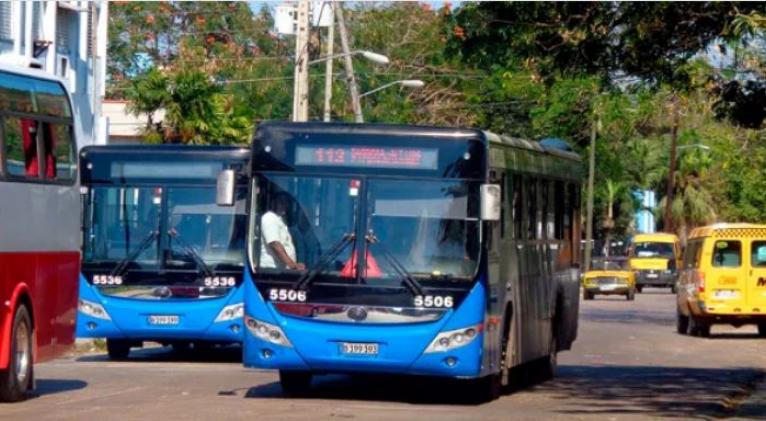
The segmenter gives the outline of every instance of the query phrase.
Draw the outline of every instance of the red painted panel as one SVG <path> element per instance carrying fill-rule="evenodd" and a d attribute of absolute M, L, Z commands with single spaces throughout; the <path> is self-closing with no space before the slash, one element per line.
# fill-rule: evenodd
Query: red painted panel
<path fill-rule="evenodd" d="M 32 309 L 35 326 L 36 352 L 36 361 L 42 361 L 56 357 L 65 352 L 73 345 L 78 292 L 79 260 L 79 252 L 25 252 L 21 253 L 0 253 L 0 369 L 7 366 L 11 319 L 22 293 L 27 294 L 32 302 Z"/>

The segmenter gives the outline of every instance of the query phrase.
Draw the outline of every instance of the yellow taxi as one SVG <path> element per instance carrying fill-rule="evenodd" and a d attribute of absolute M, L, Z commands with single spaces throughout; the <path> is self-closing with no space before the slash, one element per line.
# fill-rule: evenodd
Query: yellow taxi
<path fill-rule="evenodd" d="M 629 269 L 627 258 L 623 257 L 608 257 L 599 259 L 593 259 L 591 269 L 584 274 L 583 279 L 583 300 L 592 300 L 595 295 L 625 295 L 626 299 L 630 301 L 635 299 L 636 286 L 634 273 Z"/>
<path fill-rule="evenodd" d="M 668 287 L 674 293 L 677 279 L 677 269 L 680 263 L 681 253 L 681 247 L 679 239 L 676 235 L 668 233 L 649 233 L 645 234 L 637 234 L 632 238 L 628 253 L 630 269 L 636 274 L 636 287 L 639 294 L 645 286 L 657 287 Z"/>
<path fill-rule="evenodd" d="M 766 337 L 766 225 L 744 224 L 717 224 L 694 229 L 690 234 L 684 255 L 683 266 L 679 279 L 677 295 L 677 331 L 682 334 L 688 334 L 696 336 L 709 336 L 711 324 L 724 323 L 739 327 L 745 324 L 757 324 L 759 336 Z"/>

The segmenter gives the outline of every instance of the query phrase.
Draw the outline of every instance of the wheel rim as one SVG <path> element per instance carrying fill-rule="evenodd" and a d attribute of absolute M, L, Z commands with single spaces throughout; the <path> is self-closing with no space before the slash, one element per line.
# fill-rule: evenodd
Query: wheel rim
<path fill-rule="evenodd" d="M 27 380 L 29 368 L 31 361 L 31 350 L 29 342 L 29 329 L 26 323 L 20 323 L 17 327 L 15 341 L 15 370 L 17 383 L 22 384 Z"/>

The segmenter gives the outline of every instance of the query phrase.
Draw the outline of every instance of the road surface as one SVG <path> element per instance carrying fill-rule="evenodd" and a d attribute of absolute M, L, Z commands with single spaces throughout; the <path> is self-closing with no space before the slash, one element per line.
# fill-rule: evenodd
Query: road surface
<path fill-rule="evenodd" d="M 451 382 L 409 378 L 328 376 L 317 379 L 310 398 L 293 400 L 282 396 L 275 373 L 242 368 L 238 348 L 196 356 L 178 356 L 163 348 L 134 351 L 129 362 L 111 362 L 103 355 L 89 355 L 57 360 L 37 366 L 38 393 L 24 403 L 0 405 L 0 419 L 36 420 L 103 419 L 115 420 L 266 419 L 304 420 L 309 419 L 400 420 L 419 419 L 459 420 L 548 420 L 552 419 L 617 420 L 670 418 L 683 419 L 708 419 L 733 416 L 746 403 L 753 386 L 763 380 L 766 369 L 766 340 L 757 338 L 755 327 L 714 327 L 711 339 L 680 336 L 674 332 L 674 297 L 664 290 L 647 290 L 632 303 L 616 297 L 581 302 L 580 334 L 572 351 L 561 353 L 556 380 L 519 389 L 493 402 L 475 406 L 461 401 Z M 766 417 L 766 406 L 751 407 L 746 412 L 755 418 Z"/>

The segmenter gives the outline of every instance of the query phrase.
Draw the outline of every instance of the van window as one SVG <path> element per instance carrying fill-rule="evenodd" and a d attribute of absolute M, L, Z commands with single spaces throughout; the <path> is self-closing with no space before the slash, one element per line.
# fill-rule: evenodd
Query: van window
<path fill-rule="evenodd" d="M 751 266 L 756 267 L 766 267 L 766 241 L 753 241 L 751 248 Z"/>
<path fill-rule="evenodd" d="M 713 267 L 739 267 L 741 264 L 741 243 L 738 241 L 730 241 L 716 241 L 714 245 L 713 256 L 712 263 Z"/>

